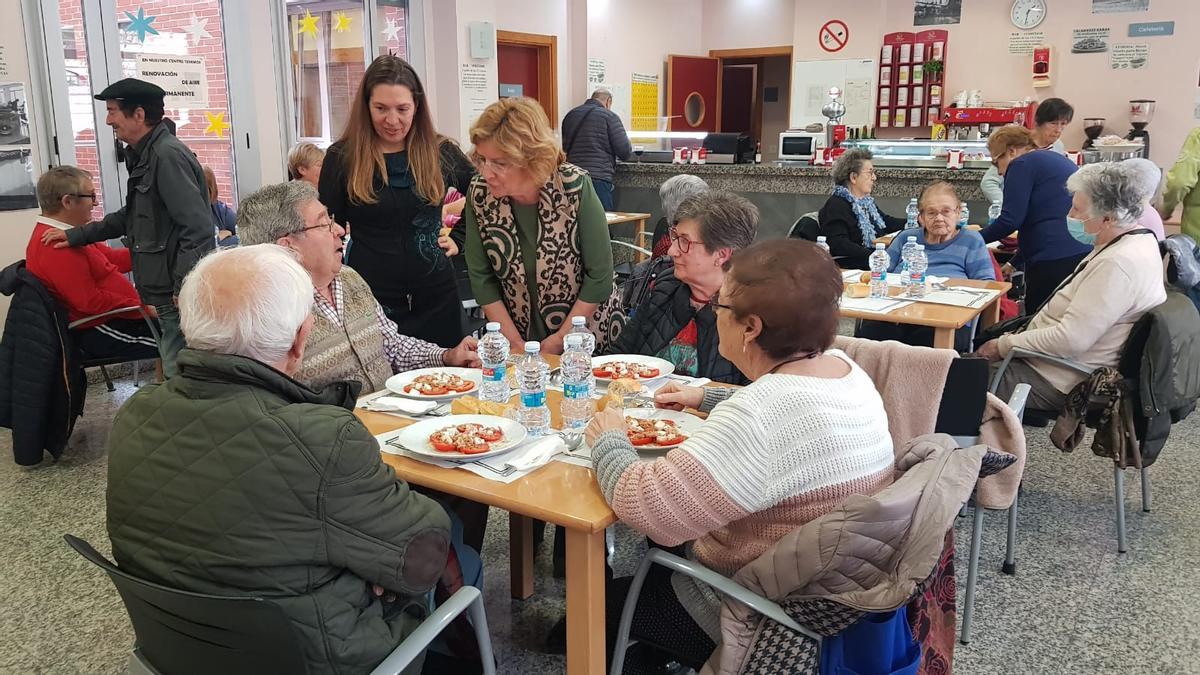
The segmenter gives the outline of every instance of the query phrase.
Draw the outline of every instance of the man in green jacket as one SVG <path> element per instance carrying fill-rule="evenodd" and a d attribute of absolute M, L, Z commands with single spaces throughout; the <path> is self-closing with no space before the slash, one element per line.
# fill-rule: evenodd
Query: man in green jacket
<path fill-rule="evenodd" d="M 280 605 L 293 622 L 311 673 L 357 673 L 371 670 L 419 624 L 429 605 L 428 594 L 447 565 L 450 519 L 439 504 L 415 492 L 381 461 L 378 443 L 352 412 L 358 387 L 341 382 L 316 392 L 292 379 L 303 358 L 305 340 L 313 324 L 311 278 L 285 248 L 270 244 L 224 250 L 204 258 L 186 279 L 179 295 L 180 316 L 190 346 L 179 354 L 180 374 L 163 384 L 142 387 L 117 413 L 111 434 L 107 498 L 107 525 L 117 565 L 136 576 L 183 590 L 219 595 L 264 597 Z"/>
<path fill-rule="evenodd" d="M 43 235 L 43 243 L 58 247 L 81 246 L 122 236 L 131 250 L 133 278 L 143 302 L 156 308 L 161 327 L 159 349 L 166 378 L 177 374 L 176 357 L 185 344 L 174 300 L 185 277 L 203 255 L 215 248 L 215 229 L 203 170 L 191 150 L 175 137 L 169 122 L 164 122 L 164 90 L 154 84 L 128 77 L 109 86 L 94 98 L 107 102 L 107 122 L 119 140 L 127 144 L 125 154 L 129 177 L 126 202 L 122 208 L 107 214 L 102 220 L 68 232 L 56 229 Z"/>

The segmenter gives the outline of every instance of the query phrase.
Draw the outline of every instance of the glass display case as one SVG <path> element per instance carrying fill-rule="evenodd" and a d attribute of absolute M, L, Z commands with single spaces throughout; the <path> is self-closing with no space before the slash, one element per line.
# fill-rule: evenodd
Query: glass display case
<path fill-rule="evenodd" d="M 962 152 L 964 168 L 987 169 L 991 162 L 986 139 L 970 140 L 884 139 L 843 140 L 841 146 L 848 149 L 858 147 L 869 150 L 874 155 L 873 164 L 877 167 L 902 168 L 946 168 L 948 152 L 954 148 Z"/>

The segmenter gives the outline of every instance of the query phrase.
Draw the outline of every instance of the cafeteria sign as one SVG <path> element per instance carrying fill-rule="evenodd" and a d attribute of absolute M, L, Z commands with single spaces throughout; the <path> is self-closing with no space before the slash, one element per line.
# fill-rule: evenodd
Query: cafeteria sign
<path fill-rule="evenodd" d="M 138 78 L 162 87 L 165 91 L 164 106 L 169 109 L 189 109 L 209 107 L 205 61 L 203 57 L 155 54 L 137 54 Z"/>

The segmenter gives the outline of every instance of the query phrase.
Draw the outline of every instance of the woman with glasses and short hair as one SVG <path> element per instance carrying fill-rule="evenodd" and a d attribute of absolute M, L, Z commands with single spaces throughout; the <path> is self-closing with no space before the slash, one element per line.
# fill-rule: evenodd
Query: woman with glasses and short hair
<path fill-rule="evenodd" d="M 473 159 L 479 172 L 469 185 L 463 217 L 466 225 L 466 259 L 474 296 L 489 321 L 497 322 L 515 350 L 522 350 L 524 341 L 540 341 L 543 353 L 562 354 L 564 337 L 572 330 L 571 317 L 585 316 L 601 350 L 618 337 L 625 322 L 614 281 L 609 229 L 604 210 L 587 173 L 568 162 L 540 104 L 524 97 L 503 99 L 490 105 L 473 125 L 469 137 L 474 146 Z"/>
<path fill-rule="evenodd" d="M 854 148 L 842 154 L 831 168 L 834 185 L 832 194 L 818 213 L 819 232 L 826 237 L 832 255 L 841 267 L 849 269 L 867 269 L 867 259 L 874 247 L 874 240 L 880 236 L 903 228 L 906 220 L 881 213 L 871 195 L 877 178 L 872 161 L 873 154 L 865 149 Z"/>
<path fill-rule="evenodd" d="M 928 262 L 927 275 L 994 281 L 995 271 L 986 245 L 978 232 L 957 228 L 960 218 L 961 202 L 953 186 L 946 181 L 936 181 L 922 188 L 918 203 L 918 222 L 922 227 L 918 230 L 905 230 L 893 239 L 888 249 L 891 260 L 890 271 L 895 272 L 901 268 L 901 251 L 909 236 L 915 236 L 918 244 L 924 245 Z M 926 327 L 896 324 L 880 321 L 863 321 L 856 336 L 879 340 L 895 340 L 918 346 L 933 346 L 933 329 Z M 969 351 L 970 325 L 956 331 L 955 348 L 961 351 Z"/>
<path fill-rule="evenodd" d="M 719 290 L 725 278 L 725 266 L 735 252 L 750 245 L 755 237 L 759 220 L 759 210 L 745 198 L 729 192 L 709 191 L 692 195 L 680 203 L 674 213 L 675 224 L 668 229 L 670 255 L 674 268 L 659 276 L 650 294 L 640 305 L 618 340 L 609 347 L 608 353 L 632 353 L 656 356 L 673 362 L 677 373 L 733 384 L 745 384 L 749 381 L 737 368 L 719 353 L 715 314 L 708 302 Z"/>
<path fill-rule="evenodd" d="M 1040 150 L 1031 130 L 1015 125 L 1006 125 L 992 133 L 988 140 L 988 148 L 994 165 L 1005 179 L 1002 212 L 995 222 L 979 232 L 986 243 L 1000 240 L 1019 230 L 1020 261 L 1011 261 L 1009 265 L 1023 264 L 1025 271 L 1025 314 L 1034 314 L 1082 259 L 1090 252 L 1090 248 L 1073 239 L 1067 230 L 1067 214 L 1071 207 L 1071 196 L 1066 187 L 1067 180 L 1077 169 L 1075 163 L 1051 150 Z"/>
<path fill-rule="evenodd" d="M 465 317 L 451 259 L 462 248 L 461 229 L 442 234 L 442 205 L 449 186 L 464 193 L 474 170 L 454 141 L 436 132 L 423 86 L 412 66 L 399 57 L 386 55 L 376 58 L 367 69 L 351 106 L 350 116 L 341 138 L 329 148 L 319 174 L 320 199 L 340 225 L 353 228 L 353 243 L 346 262 L 362 276 L 387 315 L 405 333 L 448 348 L 457 345 L 466 332 Z"/>

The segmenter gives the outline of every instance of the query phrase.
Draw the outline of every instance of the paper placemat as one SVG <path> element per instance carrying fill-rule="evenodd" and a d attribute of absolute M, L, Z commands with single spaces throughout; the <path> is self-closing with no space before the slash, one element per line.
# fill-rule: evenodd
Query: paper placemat
<path fill-rule="evenodd" d="M 871 313 L 885 314 L 911 304 L 913 300 L 898 298 L 850 298 L 842 296 L 840 308 Z"/>
<path fill-rule="evenodd" d="M 999 291 L 964 287 L 951 287 L 944 290 L 929 290 L 923 298 L 909 298 L 913 301 L 934 304 L 948 305 L 974 309 L 978 309 L 986 306 L 999 295 Z"/>

